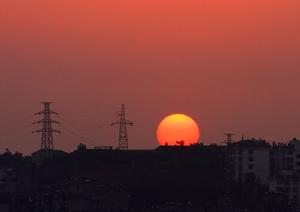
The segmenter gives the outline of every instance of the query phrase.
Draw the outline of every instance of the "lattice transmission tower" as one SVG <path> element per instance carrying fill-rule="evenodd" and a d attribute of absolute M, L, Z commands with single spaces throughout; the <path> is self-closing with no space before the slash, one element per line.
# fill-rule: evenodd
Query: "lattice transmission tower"
<path fill-rule="evenodd" d="M 127 150 L 128 148 L 128 140 L 127 129 L 127 125 L 133 126 L 133 123 L 127 120 L 126 119 L 125 108 L 124 104 L 122 104 L 121 111 L 117 112 L 117 115 L 119 118 L 120 119 L 110 125 L 112 126 L 117 125 L 119 125 L 119 140 L 118 149 L 121 150 Z"/>
<path fill-rule="evenodd" d="M 42 128 L 37 130 L 33 131 L 33 133 L 41 133 L 41 149 L 53 149 L 53 139 L 54 141 L 53 133 L 61 133 L 60 131 L 52 128 L 52 123 L 59 124 L 61 123 L 52 119 L 51 120 L 51 115 L 58 115 L 58 113 L 54 111 L 51 111 L 50 107 L 51 103 L 52 102 L 42 102 L 42 103 L 44 106 L 44 110 L 34 114 L 35 115 L 42 115 L 43 117 L 42 119 L 35 122 L 33 123 L 36 124 L 42 125 Z"/>

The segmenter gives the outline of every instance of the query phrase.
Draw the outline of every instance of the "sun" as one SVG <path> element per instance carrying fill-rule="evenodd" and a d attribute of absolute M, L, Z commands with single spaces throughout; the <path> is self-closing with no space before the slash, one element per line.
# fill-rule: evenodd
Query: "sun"
<path fill-rule="evenodd" d="M 160 123 L 157 130 L 157 138 L 159 142 L 160 145 L 178 146 L 179 145 L 181 146 L 185 146 L 197 143 L 199 138 L 200 138 L 200 130 L 196 122 L 190 117 L 186 115 L 182 114 L 173 114 L 164 118 Z"/>

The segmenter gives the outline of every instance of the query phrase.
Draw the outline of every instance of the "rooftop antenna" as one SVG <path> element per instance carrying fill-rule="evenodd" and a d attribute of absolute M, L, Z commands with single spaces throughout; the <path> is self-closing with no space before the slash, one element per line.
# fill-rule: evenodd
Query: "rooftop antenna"
<path fill-rule="evenodd" d="M 53 137 L 53 133 L 61 133 L 60 131 L 52 128 L 52 123 L 59 124 L 61 124 L 59 122 L 52 119 L 51 120 L 51 115 L 58 115 L 58 113 L 54 111 L 51 111 L 50 107 L 51 103 L 52 102 L 42 102 L 42 103 L 44 106 L 44 110 L 34 114 L 35 115 L 43 115 L 43 117 L 42 119 L 35 122 L 33 123 L 36 124 L 42 124 L 42 128 L 34 131 L 31 133 L 41 133 L 41 149 L 53 149 L 53 142 L 54 138 Z"/>
<path fill-rule="evenodd" d="M 227 138 L 226 142 L 227 144 L 231 144 L 233 140 L 232 141 L 232 137 L 236 134 L 232 133 L 225 133 L 225 134 Z"/>
<path fill-rule="evenodd" d="M 112 126 L 117 125 L 121 126 L 119 128 L 119 141 L 118 148 L 116 149 L 123 150 L 127 150 L 128 148 L 128 140 L 127 129 L 127 125 L 133 126 L 133 123 L 127 120 L 126 119 L 125 112 L 125 108 L 124 104 L 122 104 L 121 111 L 117 112 L 117 115 L 119 118 L 120 119 L 110 125 Z"/>
<path fill-rule="evenodd" d="M 243 133 L 241 138 L 243 142 L 245 139 L 245 134 Z"/>

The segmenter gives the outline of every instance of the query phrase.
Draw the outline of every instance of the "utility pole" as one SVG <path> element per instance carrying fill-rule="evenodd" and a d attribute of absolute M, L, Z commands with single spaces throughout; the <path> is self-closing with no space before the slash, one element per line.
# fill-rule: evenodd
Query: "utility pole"
<path fill-rule="evenodd" d="M 117 116 L 119 117 L 119 120 L 111 124 L 111 126 L 118 125 L 119 125 L 119 141 L 118 148 L 116 149 L 123 150 L 127 150 L 128 148 L 128 142 L 127 129 L 127 125 L 133 126 L 133 123 L 127 120 L 126 119 L 125 112 L 125 108 L 124 104 L 122 104 L 121 111 L 117 112 Z"/>
<path fill-rule="evenodd" d="M 35 122 L 33 123 L 36 124 L 42 125 L 42 128 L 37 130 L 33 131 L 33 133 L 41 133 L 41 149 L 53 149 L 53 142 L 54 138 L 53 137 L 53 133 L 61 133 L 60 131 L 52 128 L 52 123 L 59 124 L 61 124 L 59 122 L 52 119 L 51 120 L 51 115 L 58 115 L 58 113 L 54 111 L 51 111 L 50 107 L 51 103 L 52 102 L 42 102 L 42 103 L 44 106 L 44 110 L 34 114 L 35 115 L 42 115 L 43 117 L 42 119 Z"/>

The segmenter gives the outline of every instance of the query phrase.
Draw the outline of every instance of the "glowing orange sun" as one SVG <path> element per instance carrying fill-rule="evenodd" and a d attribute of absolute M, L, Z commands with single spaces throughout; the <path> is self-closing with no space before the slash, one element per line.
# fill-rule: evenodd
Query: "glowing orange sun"
<path fill-rule="evenodd" d="M 157 130 L 157 138 L 161 146 L 162 145 L 168 145 L 172 146 L 177 145 L 189 145 L 197 143 L 197 142 L 200 137 L 200 132 L 199 128 L 197 124 L 193 119 L 186 115 L 182 114 L 173 114 L 164 118 L 160 123 Z"/>

